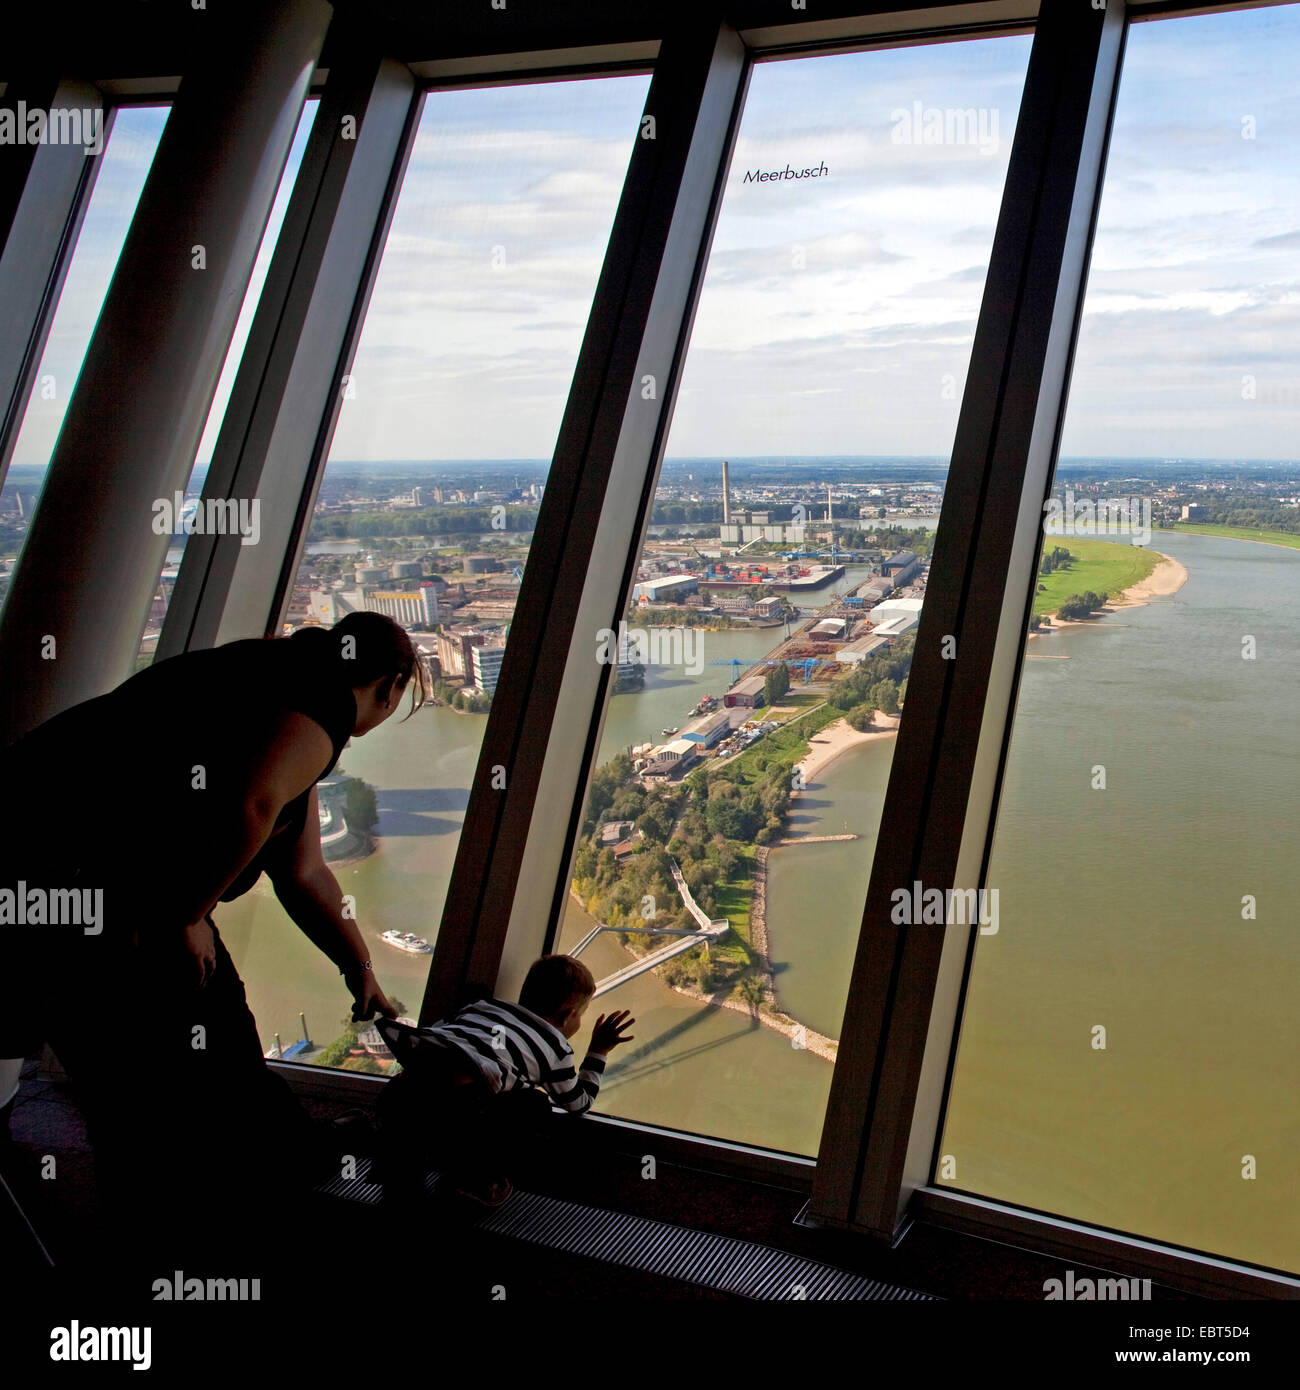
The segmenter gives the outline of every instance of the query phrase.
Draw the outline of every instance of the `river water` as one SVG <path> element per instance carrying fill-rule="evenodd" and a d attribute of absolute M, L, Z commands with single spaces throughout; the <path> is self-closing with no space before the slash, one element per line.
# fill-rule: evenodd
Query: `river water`
<path fill-rule="evenodd" d="M 1210 537 L 1160 534 L 1153 544 L 1186 564 L 1191 579 L 1176 595 L 1030 643 L 989 882 L 1000 891 L 999 932 L 977 946 L 943 1147 L 957 1165 L 953 1186 L 1286 1269 L 1299 1265 L 1296 981 L 1300 942 L 1291 919 L 1300 741 L 1295 717 L 1300 661 L 1293 616 L 1300 608 L 1300 552 Z M 635 1044 L 612 1058 L 600 1105 L 607 1112 L 795 1153 L 816 1153 L 832 1066 L 737 1012 L 704 1009 L 647 974 L 608 999 L 638 1015 Z M 428 958 L 405 956 L 377 942 L 387 927 L 435 936 L 484 721 L 440 708 L 386 724 L 345 751 L 341 766 L 378 788 L 380 848 L 367 862 L 341 870 L 386 988 L 416 1010 Z M 769 861 L 769 928 L 782 1004 L 813 1029 L 838 1036 L 894 740 L 884 739 L 846 752 L 795 807 L 793 827 L 820 833 L 858 832 L 859 841 L 781 849 Z M 336 973 L 282 916 L 265 881 L 217 916 L 247 983 L 264 1040 L 297 1038 L 300 1008 L 317 1043 L 336 1037 L 348 1000 Z M 700 694 L 725 689 L 730 667 L 705 665 L 699 674 L 651 670 L 645 691 L 612 697 L 602 736 L 602 758 L 684 721 Z M 705 661 L 761 657 L 781 635 L 775 630 L 705 632 Z M 611 938 L 599 938 L 583 955 L 599 978 L 628 960 Z M 563 921 L 559 949 L 572 945 L 590 924 L 575 905 Z M 1257 920 L 1242 921 L 1242 895 L 1255 897 Z M 1255 637 L 1256 659 L 1242 660 L 1242 636 Z M 1106 767 L 1106 789 L 1092 790 L 1095 766 Z M 1242 1178 L 1244 1156 L 1254 1156 L 1256 1177 Z"/>
<path fill-rule="evenodd" d="M 1070 659 L 1029 661 L 1022 686 L 989 878 L 1000 894 L 999 932 L 978 939 L 943 1147 L 957 1165 L 953 1185 L 1106 1225 L 1286 1269 L 1300 1270 L 1300 1033 L 1296 1009 L 1300 940 L 1295 923 L 1297 818 L 1300 552 L 1258 543 L 1159 533 L 1152 543 L 1187 566 L 1189 581 L 1174 596 L 1032 642 L 1031 650 Z M 1256 920 L 1242 920 L 1246 896 L 1254 898 Z M 1106 769 L 1106 789 L 1092 789 L 1098 765 Z M 1242 659 L 1246 637 L 1254 637 L 1255 658 Z"/>

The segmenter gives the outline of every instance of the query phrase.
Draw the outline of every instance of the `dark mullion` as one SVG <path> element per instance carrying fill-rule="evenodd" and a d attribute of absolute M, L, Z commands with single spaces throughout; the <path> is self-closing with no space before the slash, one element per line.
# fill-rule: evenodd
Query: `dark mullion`
<path fill-rule="evenodd" d="M 719 163 L 718 172 L 682 315 L 682 325 L 665 389 L 665 409 L 660 413 L 636 505 L 638 518 L 634 543 L 629 547 L 617 587 L 611 598 L 609 625 L 616 631 L 634 584 L 649 527 L 676 396 L 681 383 L 689 345 L 690 330 L 698 304 L 724 190 L 725 174 L 737 135 L 752 64 L 746 60 L 745 70 L 736 90 L 736 99 Z M 548 919 L 545 949 L 554 950 L 570 891 L 570 869 L 585 808 L 588 783 L 593 772 L 607 708 L 608 684 L 613 677 L 609 667 L 602 672 L 597 699 L 582 756 L 578 782 L 583 792 L 573 801 L 563 854 L 563 873 L 558 877 Z"/>
<path fill-rule="evenodd" d="M 663 43 L 644 111 L 656 119 L 654 140 L 632 133 L 634 147 L 551 466 L 464 822 L 421 1015 L 425 1020 L 442 1016 L 468 998 L 495 988 L 523 858 L 536 815 L 569 818 L 572 806 L 538 807 L 537 800 L 581 604 L 598 577 L 589 575 L 599 523 L 607 507 L 645 507 L 645 496 L 620 498 L 610 493 L 616 451 L 626 428 L 653 300 L 666 271 L 665 255 L 719 44 L 717 21 L 696 18 Z M 678 363 L 657 363 L 658 390 L 640 479 L 654 474 Z M 667 311 L 686 324 L 693 299 L 690 290 Z M 617 616 L 616 575 L 608 576 L 609 614 Z M 492 769 L 506 768 L 506 789 L 492 790 Z"/>
<path fill-rule="evenodd" d="M 1056 434 L 1063 382 L 1046 379 L 1063 266 L 1079 225 L 1076 204 L 1086 143 L 1095 136 L 1097 83 L 1106 12 L 1080 6 L 1047 6 L 1036 32 L 955 442 L 928 589 L 886 799 L 815 1180 L 811 1214 L 818 1219 L 892 1237 L 945 932 L 939 927 L 891 925 L 891 893 L 918 880 L 928 888 L 949 889 L 955 882 L 993 661 L 1029 469 L 1031 443 L 1046 409 Z M 956 660 L 944 659 L 941 645 L 947 635 L 956 638 Z M 1096 188 L 1085 190 L 1089 226 Z"/>
<path fill-rule="evenodd" d="M 1083 275 L 1079 281 L 1066 357 L 1065 386 L 1060 396 L 1059 407 L 1051 444 L 1050 463 L 1041 490 L 1041 500 L 1044 506 L 1051 495 L 1068 401 L 1068 389 L 1083 310 L 1087 264 L 1094 238 L 1100 201 L 1101 181 L 1098 177 L 1086 237 L 1087 245 Z M 1024 648 L 1021 644 L 1014 670 L 1011 674 L 1007 715 L 992 777 L 991 802 L 980 859 L 979 876 L 981 884 L 986 881 L 992 855 L 997 813 L 1010 752 L 1014 714 L 1024 667 Z M 1123 37 L 1119 59 L 1114 68 L 1106 127 L 1102 137 L 1103 150 L 1101 164 L 1104 170 L 1119 84 L 1119 72 L 1122 65 Z M 1019 623 L 1021 632 L 1027 632 L 1035 598 L 1035 584 L 1032 580 L 1024 585 Z M 956 1059 L 956 1027 L 945 1070 L 941 1110 L 946 1113 Z M 973 934 L 967 952 L 961 980 L 959 1010 L 964 1002 L 974 959 L 975 939 Z M 937 1162 L 942 1123 L 935 1125 L 929 1175 L 931 1179 Z M 1040 527 L 1035 544 L 1032 573 L 1036 576 L 1043 548 L 1043 533 Z M 1126 7 L 1124 39 L 1127 34 L 1127 25 L 1137 17 L 1131 7 Z"/>
<path fill-rule="evenodd" d="M 381 102 L 388 107 L 394 100 L 390 73 L 395 67 L 402 75 L 401 86 L 405 112 L 400 119 L 400 132 L 392 142 L 389 171 L 365 252 L 356 264 L 356 277 L 346 282 L 354 291 L 347 321 L 339 336 L 328 395 L 308 455 L 308 463 L 292 531 L 294 543 L 286 555 L 265 620 L 266 635 L 273 636 L 280 631 L 306 548 L 308 533 L 327 466 L 327 456 L 342 403 L 342 383 L 352 367 L 422 111 L 422 95 L 412 86 L 407 100 L 405 66 L 385 60 L 374 64 L 369 56 L 349 68 L 349 84 L 340 90 L 327 82 L 317 114 L 322 142 L 331 142 L 333 155 L 343 166 L 337 130 L 341 112 L 357 111 Z M 341 176 L 337 172 L 325 181 L 311 212 L 324 225 L 331 217 L 343 221 L 347 202 L 357 194 L 345 175 L 342 188 L 335 181 Z M 390 152 L 386 138 L 393 124 L 391 109 L 384 112 L 385 156 Z M 325 247 L 316 271 L 321 275 L 333 248 Z M 342 236 L 355 256 L 355 242 L 348 231 Z M 358 149 L 356 159 L 365 160 L 370 152 Z M 325 294 L 333 293 L 333 286 L 325 285 Z M 321 288 L 314 285 L 313 302 Z"/>

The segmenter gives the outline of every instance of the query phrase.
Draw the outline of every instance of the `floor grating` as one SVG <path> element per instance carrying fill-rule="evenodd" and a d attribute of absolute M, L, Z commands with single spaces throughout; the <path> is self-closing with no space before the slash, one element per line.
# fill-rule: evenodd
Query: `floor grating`
<path fill-rule="evenodd" d="M 890 1284 L 758 1243 L 546 1196 L 515 1190 L 502 1206 L 486 1214 L 477 1227 L 491 1233 L 748 1298 L 767 1300 L 934 1301 L 934 1296 Z M 367 1204 L 379 1204 L 383 1187 L 371 1180 L 369 1159 L 359 1157 L 357 1177 L 333 1179 L 317 1187 L 322 1194 Z M 430 1172 L 425 1179 L 426 1192 L 436 1192 L 438 1175 Z"/>

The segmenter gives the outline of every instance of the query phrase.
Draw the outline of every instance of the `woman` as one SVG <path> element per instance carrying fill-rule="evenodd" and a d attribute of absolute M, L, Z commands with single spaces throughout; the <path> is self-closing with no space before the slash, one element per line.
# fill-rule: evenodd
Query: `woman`
<path fill-rule="evenodd" d="M 267 1068 L 243 986 L 212 918 L 214 907 L 249 890 L 265 870 L 291 919 L 340 969 L 353 1000 L 353 1020 L 396 1014 L 376 980 L 354 915 L 321 855 L 315 784 L 332 770 L 349 738 L 362 736 L 390 717 L 413 679 L 423 703 L 424 680 L 410 637 L 380 613 L 353 613 L 331 629 L 305 628 L 287 638 L 242 640 L 154 664 L 107 694 L 58 714 L 0 755 L 0 780 L 18 817 L 2 852 L 8 871 L 0 882 L 29 910 L 0 933 L 5 959 L 0 1056 L 23 1056 L 40 1037 L 48 1041 L 78 1088 L 91 1130 L 102 1192 L 124 1212 L 140 1202 L 189 1218 L 196 1158 L 243 1204 L 265 1190 L 266 1166 L 307 1175 L 321 1155 L 314 1129 L 282 1081 Z"/>

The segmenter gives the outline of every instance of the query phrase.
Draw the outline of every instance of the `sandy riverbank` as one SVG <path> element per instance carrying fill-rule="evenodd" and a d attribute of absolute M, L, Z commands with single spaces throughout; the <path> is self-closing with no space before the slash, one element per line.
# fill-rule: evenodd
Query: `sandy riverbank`
<path fill-rule="evenodd" d="M 1189 575 L 1186 567 L 1172 557 L 1160 552 L 1152 552 L 1161 556 L 1160 562 L 1144 580 L 1123 590 L 1120 598 L 1110 598 L 1097 614 L 1102 615 L 1149 603 L 1152 598 L 1169 596 L 1176 592 L 1187 582 Z M 1051 627 L 1027 634 L 1030 640 L 1070 626 L 1077 626 L 1095 623 L 1097 618 L 1066 620 L 1058 619 L 1055 613 L 1044 615 L 1051 619 Z"/>
<path fill-rule="evenodd" d="M 887 716 L 876 710 L 873 716 L 873 729 L 866 731 L 855 730 L 842 718 L 826 726 L 810 738 L 810 751 L 796 766 L 801 768 L 805 784 L 810 784 L 846 751 L 862 744 L 889 737 L 897 732 L 899 715 Z"/>
<path fill-rule="evenodd" d="M 1171 557 L 1160 552 L 1153 552 L 1161 555 L 1161 561 L 1146 579 L 1124 590 L 1122 600 L 1110 600 L 1109 606 L 1132 606 L 1145 603 L 1151 598 L 1169 596 L 1182 587 L 1188 580 L 1189 574 L 1185 566 Z"/>

